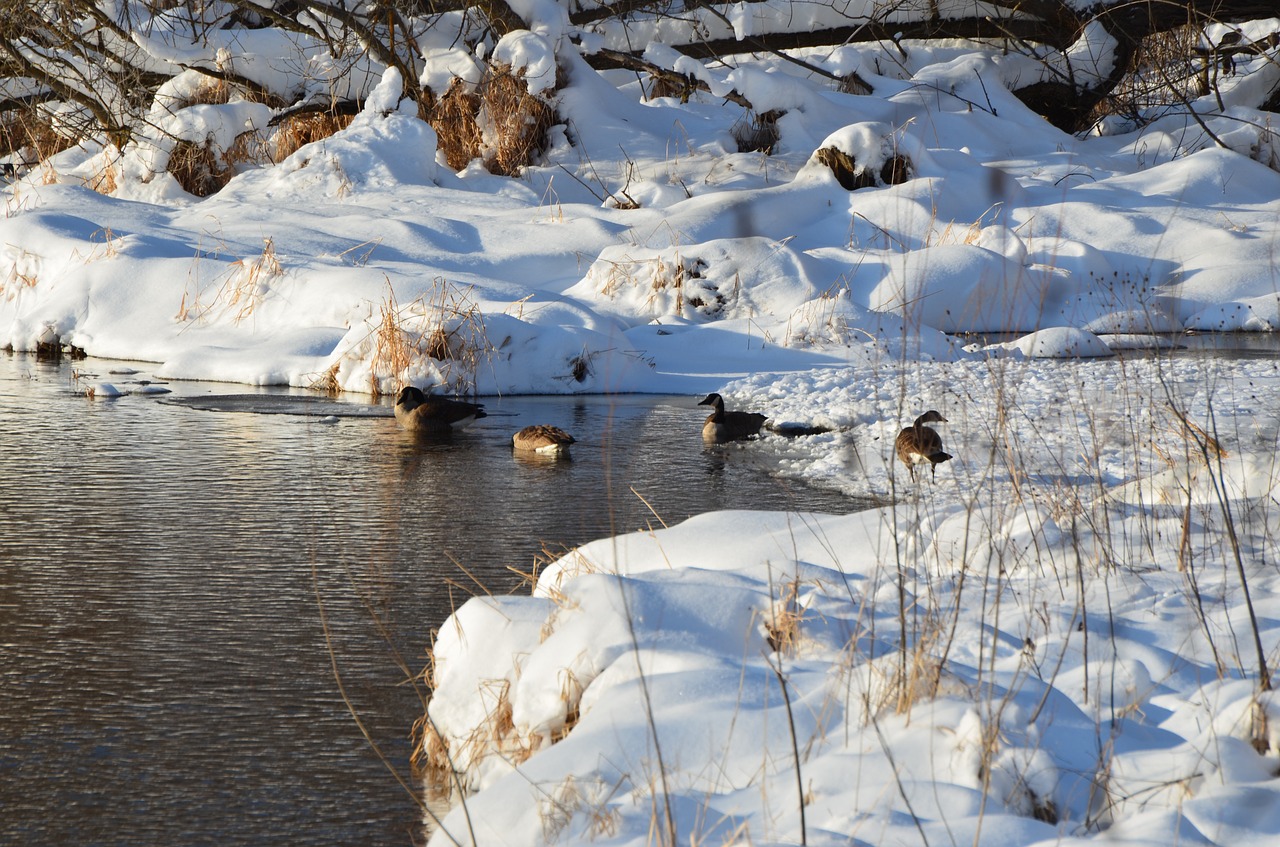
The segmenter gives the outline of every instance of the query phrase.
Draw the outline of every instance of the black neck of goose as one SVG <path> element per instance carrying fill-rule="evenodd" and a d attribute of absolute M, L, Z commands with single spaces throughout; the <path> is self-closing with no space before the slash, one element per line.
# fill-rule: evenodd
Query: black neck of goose
<path fill-rule="evenodd" d="M 718 398 L 713 405 L 714 412 L 713 410 L 712 420 L 717 423 L 723 423 L 725 416 L 725 409 L 723 401 Z"/>

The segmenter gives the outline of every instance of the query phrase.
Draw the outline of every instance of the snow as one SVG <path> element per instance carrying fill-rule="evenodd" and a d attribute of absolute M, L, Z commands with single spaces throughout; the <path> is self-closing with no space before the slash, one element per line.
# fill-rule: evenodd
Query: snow
<path fill-rule="evenodd" d="M 365 57 L 338 68 L 321 46 L 265 29 L 192 44 L 177 16 L 148 35 L 158 67 L 204 61 L 307 93 L 359 93 L 366 107 L 348 127 L 269 166 L 247 165 L 215 196 L 192 198 L 162 169 L 174 135 L 227 150 L 242 131 L 267 132 L 271 109 L 248 102 L 183 105 L 197 79 L 181 73 L 157 101 L 152 144 L 72 149 L 8 184 L 0 230 L 0 345 L 23 351 L 61 341 L 102 357 L 150 361 L 159 380 L 199 379 L 391 393 L 406 382 L 456 393 L 668 392 L 690 394 L 690 439 L 699 438 L 693 396 L 720 390 L 731 406 L 823 431 L 714 448 L 754 452 L 780 475 L 874 499 L 881 507 L 849 515 L 731 512 L 591 542 L 544 569 L 532 596 L 473 598 L 442 627 L 435 643 L 431 728 L 469 794 L 433 831 L 432 844 L 664 843 L 1069 845 L 1272 844 L 1280 834 L 1280 703 L 1262 684 L 1257 647 L 1273 667 L 1279 643 L 1280 372 L 1275 359 L 1155 355 L 1185 332 L 1280 329 L 1280 177 L 1267 114 L 1246 107 L 1275 57 L 1249 57 L 1256 72 L 1221 81 L 1226 110 L 1200 102 L 1221 149 L 1182 110 L 1136 130 L 1112 120 L 1080 139 L 1052 129 L 1004 88 L 1032 66 L 963 43 L 796 52 L 815 67 L 870 79 L 875 95 L 853 96 L 775 56 L 707 65 L 662 45 L 664 26 L 743 39 L 773 21 L 762 3 L 580 34 L 585 44 L 629 48 L 652 41 L 647 59 L 704 81 L 713 92 L 646 100 L 634 74 L 596 73 L 566 47 L 573 33 L 560 3 L 526 0 L 512 6 L 539 24 L 494 43 L 468 40 L 470 23 L 453 14 L 420 36 L 425 82 L 439 95 L 456 76 L 475 86 L 488 56 L 511 65 L 560 115 L 546 155 L 514 179 L 445 164 L 437 135 L 400 96 L 402 79 Z M 932 407 L 950 461 L 913 482 L 891 451 L 898 430 Z M 735 92 L 782 114 L 773 153 L 739 152 L 735 139 L 750 116 L 720 97 Z M 1068 55 L 1084 78 L 1109 72 L 1106 33 L 1093 27 Z M 818 156 L 824 147 L 842 151 L 871 176 L 868 187 L 847 191 Z M 164 390 L 124 380 L 90 386 L 98 398 Z M 898 154 L 910 160 L 906 181 L 887 185 L 881 169 Z M 822 24 L 832 9 L 811 5 L 796 27 Z M 453 357 L 432 358 L 434 331 L 448 337 Z M 948 335 L 964 331 L 1014 336 L 1000 342 Z M 112 172 L 112 194 L 89 187 Z"/>

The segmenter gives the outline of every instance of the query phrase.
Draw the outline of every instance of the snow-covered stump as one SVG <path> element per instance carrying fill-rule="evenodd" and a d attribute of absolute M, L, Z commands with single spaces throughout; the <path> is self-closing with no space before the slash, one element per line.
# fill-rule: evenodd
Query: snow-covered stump
<path fill-rule="evenodd" d="M 886 125 L 873 123 L 848 126 L 828 137 L 813 155 L 812 160 L 827 168 L 843 188 L 850 191 L 873 187 L 897 185 L 905 182 L 915 174 L 917 169 L 908 151 L 914 145 L 901 143 L 903 134 Z"/>

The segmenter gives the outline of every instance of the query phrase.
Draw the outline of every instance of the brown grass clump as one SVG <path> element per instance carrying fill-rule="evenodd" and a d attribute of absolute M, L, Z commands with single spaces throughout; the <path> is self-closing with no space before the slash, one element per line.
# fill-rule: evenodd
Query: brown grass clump
<path fill-rule="evenodd" d="M 797 603 L 798 584 L 793 581 L 786 585 L 781 598 L 764 620 L 764 632 L 767 643 L 771 651 L 786 655 L 793 655 L 800 636 L 800 626 L 804 616 L 803 611 Z"/>
<path fill-rule="evenodd" d="M 572 672 L 566 670 L 562 686 L 561 697 L 567 706 L 563 725 L 552 733 L 552 743 L 557 743 L 569 735 L 578 722 L 581 716 L 580 708 L 582 695 L 585 688 Z"/>
<path fill-rule="evenodd" d="M 415 348 L 439 363 L 449 385 L 456 393 L 465 394 L 474 391 L 477 371 L 482 363 L 494 353 L 495 348 L 488 338 L 482 313 L 471 297 L 470 288 L 463 289 L 441 278 L 436 280 L 431 296 L 425 300 L 425 313 L 429 328 L 416 339 Z"/>
<path fill-rule="evenodd" d="M 375 401 L 382 395 L 380 374 L 388 373 L 398 376 L 406 371 L 413 359 L 412 348 L 408 337 L 402 326 L 403 320 L 392 290 L 387 301 L 380 305 L 381 318 L 375 330 L 370 382 L 370 391 Z"/>
<path fill-rule="evenodd" d="M 109 195 L 113 193 L 118 186 L 118 170 L 113 163 L 104 162 L 103 166 L 90 177 L 87 183 L 90 189 L 100 194 Z"/>
<path fill-rule="evenodd" d="M 0 155 L 17 154 L 25 166 L 33 166 L 74 145 L 74 140 L 57 132 L 50 120 L 34 108 L 19 108 L 0 113 Z"/>
<path fill-rule="evenodd" d="M 209 196 L 222 189 L 236 172 L 209 140 L 199 142 L 183 139 L 178 139 L 171 153 L 167 169 L 185 191 L 199 197 Z M 220 105 L 230 102 L 231 89 L 224 81 L 208 77 L 190 96 L 174 100 L 169 106 L 171 111 L 176 112 L 194 105 Z"/>
<path fill-rule="evenodd" d="M 334 398 L 342 392 L 341 384 L 338 379 L 338 375 L 340 368 L 340 363 L 336 362 L 311 382 L 309 387 Z"/>
<path fill-rule="evenodd" d="M 439 790 L 447 796 L 449 793 L 452 770 L 447 742 L 438 733 L 425 712 L 413 725 L 411 733 L 413 747 L 410 758 L 410 764 L 413 775 L 418 779 Z"/>
<path fill-rule="evenodd" d="M 216 193 L 228 183 L 234 174 L 234 169 L 228 166 L 209 142 L 197 143 L 181 140 L 176 142 L 170 156 L 168 171 L 185 191 L 199 197 L 206 197 Z"/>
<path fill-rule="evenodd" d="M 489 68 L 473 92 L 460 80 L 455 79 L 448 91 L 427 109 L 427 119 L 437 133 L 440 149 L 451 169 L 460 170 L 477 158 L 482 158 L 488 171 L 498 175 L 514 175 L 537 158 L 546 147 L 548 130 L 560 120 L 553 107 L 543 98 L 529 93 L 523 74 L 503 65 L 496 65 Z"/>
<path fill-rule="evenodd" d="M 482 135 L 476 118 L 481 106 L 480 97 L 469 90 L 463 81 L 455 78 L 449 89 L 429 110 L 428 121 L 437 133 L 439 146 L 450 168 L 460 170 L 481 154 Z"/>
<path fill-rule="evenodd" d="M 355 115 L 321 112 L 315 113 L 293 115 L 280 122 L 274 137 L 274 149 L 269 158 L 277 164 L 307 144 L 327 138 L 349 126 Z"/>
<path fill-rule="evenodd" d="M 448 740 L 442 737 L 427 715 L 423 715 L 414 725 L 414 748 L 411 754 L 411 763 L 415 773 L 422 776 L 432 788 L 447 794 L 461 787 L 453 783 L 460 768 L 479 762 L 487 753 L 496 752 L 513 765 L 523 764 L 535 752 L 539 739 L 529 740 L 522 738 L 516 730 L 509 694 L 510 684 L 509 680 L 494 680 L 484 688 L 487 714 L 485 720 L 478 724 L 469 737 L 461 741 L 455 749 L 451 749 Z"/>
<path fill-rule="evenodd" d="M 265 165 L 273 162 L 271 144 L 264 138 L 263 134 L 255 130 L 251 130 L 238 134 L 232 144 L 222 156 L 227 165 L 238 172 L 238 165 L 245 163 L 256 165 Z"/>
<path fill-rule="evenodd" d="M 429 357 L 439 361 L 450 361 L 458 358 L 458 344 L 455 339 L 456 333 L 446 331 L 442 325 L 431 331 L 426 341 L 425 353 Z"/>
<path fill-rule="evenodd" d="M 880 170 L 880 182 L 885 185 L 894 185 L 903 183 L 910 178 L 911 164 L 908 158 L 900 154 L 890 157 L 885 161 Z"/>
<path fill-rule="evenodd" d="M 385 380 L 399 389 L 416 366 L 429 359 L 444 387 L 456 394 L 465 395 L 474 391 L 477 371 L 483 361 L 495 351 L 485 332 L 483 314 L 471 299 L 469 289 L 462 289 L 441 278 L 437 278 L 432 291 L 403 306 L 397 302 L 394 291 L 389 288 L 387 299 L 379 307 L 380 317 L 371 334 L 371 355 L 370 372 L 371 392 L 375 398 L 382 395 Z"/>
<path fill-rule="evenodd" d="M 836 89 L 842 93 L 862 96 L 872 94 L 871 90 L 857 73 L 851 73 L 841 77 Z"/>
<path fill-rule="evenodd" d="M 482 116 L 490 146 L 485 163 L 492 174 L 515 175 L 525 166 L 532 163 L 546 147 L 548 130 L 559 121 L 554 109 L 542 98 L 529 94 L 523 75 L 514 73 L 508 67 L 494 71 L 482 91 Z"/>
<path fill-rule="evenodd" d="M 181 98 L 175 98 L 170 104 L 169 108 L 174 112 L 196 105 L 223 105 L 229 103 L 231 98 L 231 88 L 226 81 L 212 77 L 204 77 L 201 83 L 189 96 Z"/>

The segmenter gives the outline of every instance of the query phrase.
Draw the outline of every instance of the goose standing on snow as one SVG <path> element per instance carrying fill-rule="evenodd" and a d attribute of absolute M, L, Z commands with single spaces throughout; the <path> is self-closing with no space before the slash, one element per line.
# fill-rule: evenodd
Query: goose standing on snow
<path fill-rule="evenodd" d="M 428 395 L 413 386 L 405 386 L 399 393 L 394 409 L 396 419 L 404 429 L 430 435 L 446 435 L 456 428 L 460 428 L 478 418 L 487 417 L 482 405 Z"/>
<path fill-rule="evenodd" d="M 558 427 L 547 425 L 532 425 L 524 428 L 513 435 L 512 440 L 514 449 L 522 451 L 531 451 L 546 455 L 568 455 L 569 446 L 575 442 L 573 436 Z"/>
<path fill-rule="evenodd" d="M 941 438 L 937 432 L 925 424 L 936 422 L 945 424 L 947 420 L 937 410 L 929 410 L 917 418 L 912 426 L 902 429 L 898 435 L 895 442 L 897 456 L 909 468 L 913 482 L 915 464 L 930 463 L 931 476 L 936 477 L 936 465 L 952 458 L 950 454 L 943 452 Z"/>
<path fill-rule="evenodd" d="M 768 417 L 758 413 L 738 411 L 725 411 L 723 397 L 717 393 L 711 393 L 697 405 L 710 405 L 714 407 L 714 411 L 705 421 L 702 432 L 704 441 L 719 443 L 728 441 L 745 439 L 758 434 Z"/>

